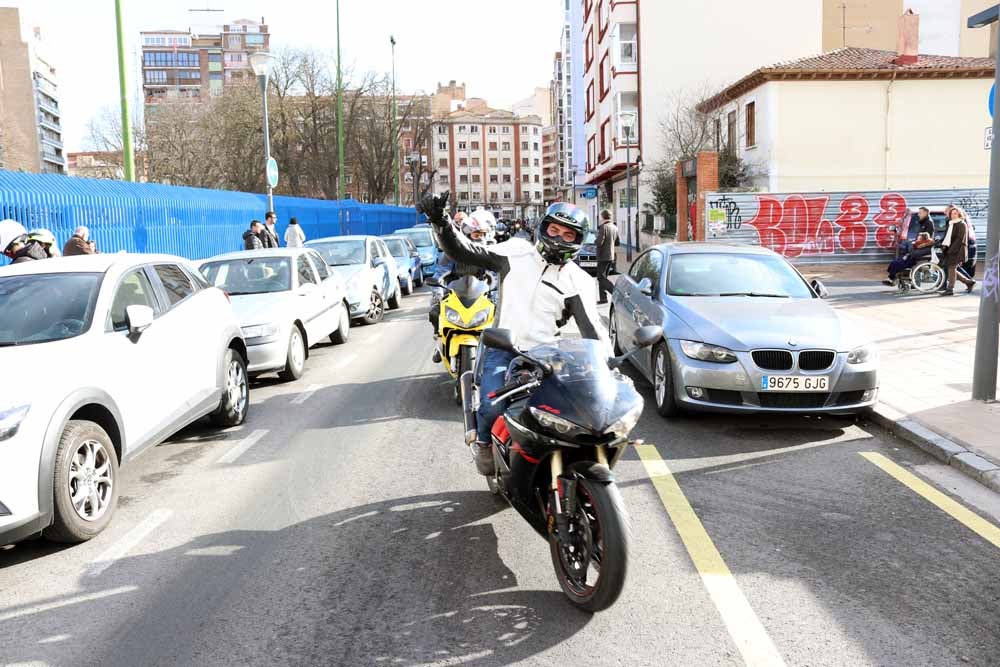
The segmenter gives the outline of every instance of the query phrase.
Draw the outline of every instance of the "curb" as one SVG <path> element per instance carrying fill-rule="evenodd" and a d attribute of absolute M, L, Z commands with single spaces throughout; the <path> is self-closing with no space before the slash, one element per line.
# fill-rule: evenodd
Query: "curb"
<path fill-rule="evenodd" d="M 878 404 L 871 414 L 871 420 L 903 440 L 928 453 L 936 459 L 957 469 L 993 491 L 1000 492 L 1000 466 L 960 444 L 945 437 L 886 405 Z"/>

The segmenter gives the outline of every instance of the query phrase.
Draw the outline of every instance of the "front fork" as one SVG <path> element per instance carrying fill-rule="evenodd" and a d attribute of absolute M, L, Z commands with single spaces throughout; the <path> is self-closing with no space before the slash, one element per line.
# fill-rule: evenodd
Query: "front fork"
<path fill-rule="evenodd" d="M 562 450 L 557 450 L 551 455 L 550 464 L 552 505 L 554 513 L 550 515 L 549 526 L 550 533 L 554 528 L 562 539 L 568 536 L 568 526 L 569 518 L 577 512 L 577 479 L 573 476 L 564 476 L 563 454 Z M 603 445 L 597 445 L 596 450 L 597 462 L 603 465 L 608 465 L 606 449 Z"/>

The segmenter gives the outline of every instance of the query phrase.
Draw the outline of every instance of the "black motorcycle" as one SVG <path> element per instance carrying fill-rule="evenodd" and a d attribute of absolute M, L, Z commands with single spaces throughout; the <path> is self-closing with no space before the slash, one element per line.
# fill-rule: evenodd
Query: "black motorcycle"
<path fill-rule="evenodd" d="M 567 339 L 526 352 L 517 350 L 508 329 L 486 329 L 481 344 L 517 354 L 508 370 L 504 388 L 480 398 L 472 371 L 461 377 L 466 431 L 474 437 L 477 400 L 510 401 L 506 410 L 492 427 L 495 471 L 488 479 L 490 490 L 506 499 L 549 543 L 552 562 L 564 593 L 575 606 L 592 613 L 608 608 L 618 599 L 626 577 L 629 543 L 628 517 L 611 471 L 629 443 L 629 435 L 642 413 L 643 401 L 630 380 L 617 370 L 627 357 L 661 340 L 662 328 L 647 325 L 636 332 L 637 347 L 627 355 L 608 360 L 599 341 Z"/>

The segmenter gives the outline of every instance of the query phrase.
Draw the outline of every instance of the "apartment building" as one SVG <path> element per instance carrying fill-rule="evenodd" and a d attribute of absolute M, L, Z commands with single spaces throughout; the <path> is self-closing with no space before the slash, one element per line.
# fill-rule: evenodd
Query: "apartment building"
<path fill-rule="evenodd" d="M 0 8 L 0 118 L 0 168 L 49 173 L 66 173 L 66 161 L 63 150 L 63 135 L 56 69 L 45 49 L 40 27 L 25 29 L 18 8 Z"/>
<path fill-rule="evenodd" d="M 542 128 L 542 167 L 543 199 L 546 206 L 562 199 L 560 185 L 558 155 L 558 133 L 555 124 Z"/>
<path fill-rule="evenodd" d="M 549 87 L 536 87 L 531 95 L 517 102 L 512 105 L 512 110 L 515 116 L 538 116 L 542 121 L 543 125 L 552 125 L 551 91 Z"/>
<path fill-rule="evenodd" d="M 154 104 L 165 100 L 191 98 L 200 99 L 222 93 L 227 86 L 251 80 L 254 76 L 249 63 L 250 53 L 269 49 L 271 37 L 263 17 L 260 22 L 243 19 L 214 28 L 219 32 L 195 33 L 190 28 L 186 31 L 174 30 L 144 31 L 140 33 L 142 53 L 141 70 L 146 104 Z"/>
<path fill-rule="evenodd" d="M 560 36 L 560 59 L 561 77 L 556 78 L 559 100 L 555 122 L 558 127 L 561 200 L 577 202 L 578 188 L 585 187 L 585 139 L 583 71 L 583 3 L 579 0 L 563 0 L 564 4 L 564 18 Z"/>
<path fill-rule="evenodd" d="M 479 100 L 469 100 L 472 104 L 433 120 L 431 138 L 431 168 L 436 172 L 432 188 L 435 194 L 451 190 L 455 210 L 472 210 L 482 205 L 500 217 L 536 219 L 544 212 L 544 195 L 542 155 L 542 119 L 537 116 L 517 117 L 512 112 L 483 106 Z"/>

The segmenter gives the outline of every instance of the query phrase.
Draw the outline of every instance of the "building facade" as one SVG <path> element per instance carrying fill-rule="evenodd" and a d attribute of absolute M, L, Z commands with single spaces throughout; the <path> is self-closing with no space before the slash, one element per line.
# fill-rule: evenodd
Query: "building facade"
<path fill-rule="evenodd" d="M 263 20 L 259 22 L 243 19 L 217 27 L 218 32 L 199 34 L 191 31 L 161 30 L 140 32 L 142 54 L 141 69 L 144 95 L 147 105 L 166 100 L 190 98 L 202 99 L 223 93 L 226 86 L 245 82 L 254 78 L 249 62 L 249 56 L 254 52 L 269 49 L 270 37 L 268 26 Z"/>
<path fill-rule="evenodd" d="M 49 173 L 66 173 L 66 162 L 63 146 L 62 115 L 60 107 L 56 69 L 46 52 L 40 27 L 25 31 L 18 8 L 0 8 L 0 110 L 0 168 Z"/>
<path fill-rule="evenodd" d="M 558 159 L 558 133 L 556 125 L 550 125 L 542 128 L 542 168 L 543 200 L 546 206 L 562 199 L 562 193 L 560 187 L 560 175 Z"/>
<path fill-rule="evenodd" d="M 560 42 L 562 78 L 558 82 L 560 103 L 556 120 L 559 138 L 558 143 L 562 200 L 578 203 L 578 189 L 585 186 L 585 134 L 583 80 L 583 3 L 578 0 L 571 0 L 564 5 L 564 20 L 560 35 Z"/>
<path fill-rule="evenodd" d="M 544 193 L 542 155 L 542 120 L 537 116 L 517 117 L 511 112 L 477 105 L 473 108 L 463 108 L 433 120 L 431 136 L 431 167 L 434 171 L 433 190 L 436 194 L 451 190 L 454 210 L 472 210 L 481 206 L 493 211 L 498 217 L 537 219 L 544 210 Z"/>
<path fill-rule="evenodd" d="M 551 91 L 550 87 L 536 87 L 533 93 L 528 97 L 513 104 L 512 109 L 515 116 L 539 116 L 544 126 L 552 125 Z"/>

